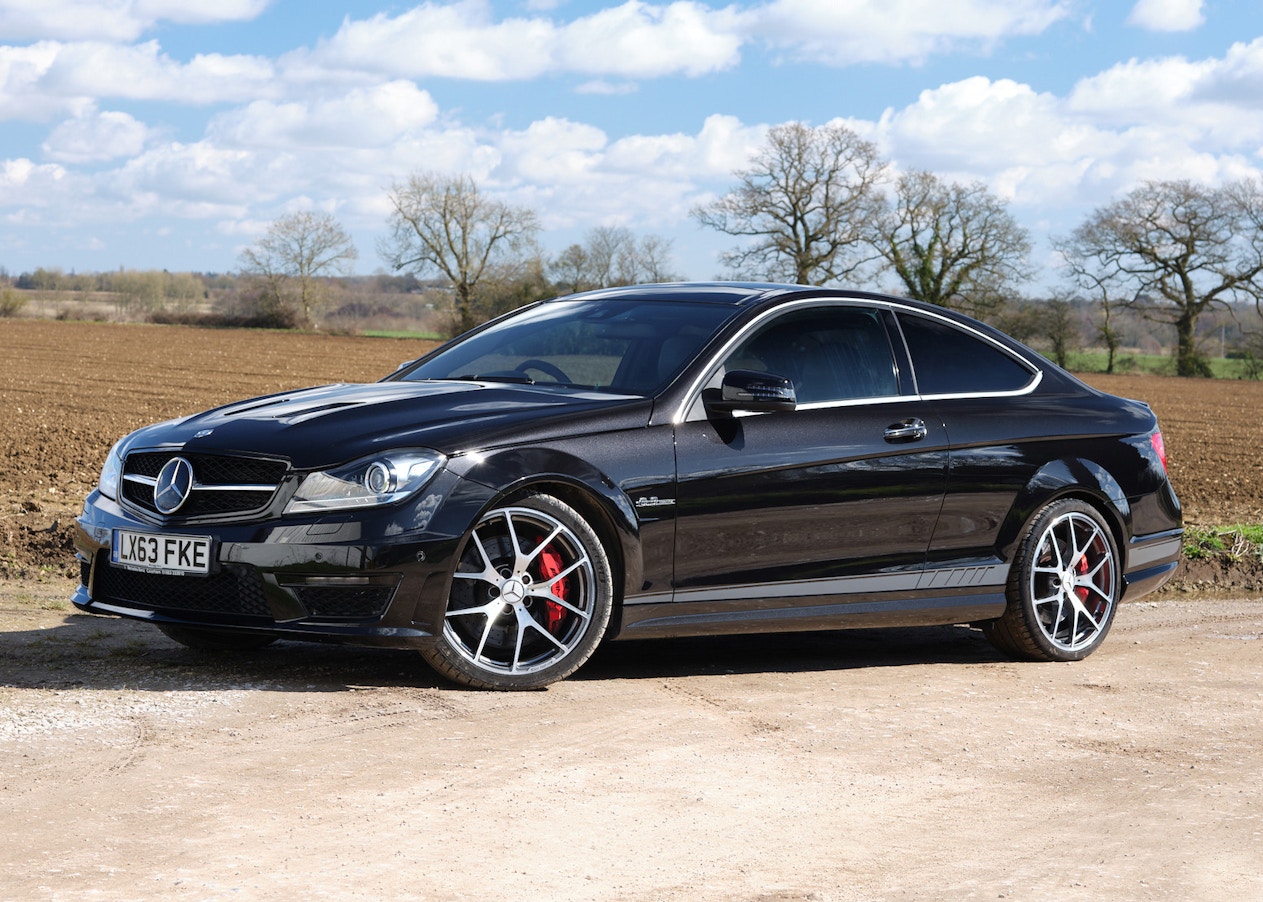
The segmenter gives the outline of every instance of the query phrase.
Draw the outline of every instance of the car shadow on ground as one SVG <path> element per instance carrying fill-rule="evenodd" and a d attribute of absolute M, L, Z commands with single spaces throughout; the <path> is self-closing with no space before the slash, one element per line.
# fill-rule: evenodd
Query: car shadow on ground
<path fill-rule="evenodd" d="M 458 689 L 432 673 L 415 651 L 283 641 L 249 653 L 210 653 L 185 648 L 145 624 L 75 613 L 45 628 L 0 631 L 0 687 L 58 689 L 122 689 L 158 691 L 214 691 L 244 689 L 283 692 L 339 692 L 364 687 Z M 655 679 L 734 674 L 807 672 L 931 664 L 965 665 L 1003 661 L 977 630 L 962 626 L 812 632 L 616 642 L 605 644 L 571 680 L 595 681 Z"/>
<path fill-rule="evenodd" d="M 812 672 L 928 664 L 981 664 L 1005 660 L 987 641 L 980 630 L 963 625 L 930 627 L 859 629 L 614 642 L 603 647 L 572 679 L 633 679 L 757 673 Z"/>

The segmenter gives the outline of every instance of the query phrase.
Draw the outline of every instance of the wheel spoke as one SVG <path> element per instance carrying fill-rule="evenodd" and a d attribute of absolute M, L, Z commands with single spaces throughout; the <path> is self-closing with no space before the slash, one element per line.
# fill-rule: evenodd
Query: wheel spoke
<path fill-rule="evenodd" d="M 546 548 L 551 544 L 556 537 L 562 533 L 564 527 L 558 525 L 548 536 L 538 543 L 534 550 L 524 557 L 522 561 L 522 568 L 524 569 L 530 566 L 541 553 Z"/>
<path fill-rule="evenodd" d="M 586 621 L 591 617 L 589 612 L 574 605 L 565 599 L 554 594 L 550 591 L 534 589 L 529 593 L 531 597 L 540 599 L 552 604 L 556 604 L 580 617 Z"/>
<path fill-rule="evenodd" d="M 503 514 L 509 536 L 511 546 L 514 556 L 514 560 L 513 569 L 519 572 L 523 571 L 526 566 L 522 552 L 520 543 L 513 520 L 513 516 L 511 511 L 506 510 Z"/>
<path fill-rule="evenodd" d="M 488 615 L 485 620 L 484 627 L 474 655 L 475 662 L 483 657 L 484 651 L 495 621 L 494 617 Z"/>
<path fill-rule="evenodd" d="M 1064 593 L 1059 592 L 1057 598 L 1057 610 L 1051 630 L 1051 634 L 1054 638 L 1058 634 L 1065 616 L 1065 598 Z"/>
<path fill-rule="evenodd" d="M 514 651 L 510 669 L 514 672 L 518 672 L 521 664 L 522 647 L 525 634 L 525 626 L 523 622 L 524 617 L 527 619 L 531 619 L 520 606 L 514 610 L 517 616 L 517 627 L 514 645 Z"/>
<path fill-rule="evenodd" d="M 535 619 L 523 608 L 518 608 L 517 613 L 519 632 L 519 647 L 521 634 L 528 628 L 532 628 L 547 639 L 560 650 L 564 651 L 568 649 L 567 645 L 558 639 Z"/>

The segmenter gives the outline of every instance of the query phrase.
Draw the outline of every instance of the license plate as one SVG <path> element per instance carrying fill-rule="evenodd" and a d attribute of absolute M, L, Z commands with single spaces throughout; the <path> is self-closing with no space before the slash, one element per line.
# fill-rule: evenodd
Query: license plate
<path fill-rule="evenodd" d="M 183 574 L 209 574 L 211 565 L 213 540 L 209 537 L 167 534 L 155 534 L 125 530 L 114 530 L 111 551 L 111 562 L 124 568 L 154 573 L 174 575 Z"/>

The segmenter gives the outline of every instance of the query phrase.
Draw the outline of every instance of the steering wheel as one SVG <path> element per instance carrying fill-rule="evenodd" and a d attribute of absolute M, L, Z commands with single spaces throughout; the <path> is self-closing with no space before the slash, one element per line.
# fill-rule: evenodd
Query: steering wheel
<path fill-rule="evenodd" d="M 569 376 L 557 366 L 547 361 L 535 358 L 531 358 L 521 362 L 514 368 L 514 372 L 525 373 L 529 370 L 536 370 L 543 373 L 559 383 L 571 383 Z"/>

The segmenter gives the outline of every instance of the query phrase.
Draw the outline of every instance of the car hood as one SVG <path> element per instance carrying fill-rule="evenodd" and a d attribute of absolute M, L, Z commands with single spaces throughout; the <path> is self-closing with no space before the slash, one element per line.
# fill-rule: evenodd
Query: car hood
<path fill-rule="evenodd" d="M 579 434 L 597 430 L 644 427 L 653 403 L 645 398 L 584 391 L 479 382 L 446 381 L 327 385 L 240 401 L 181 419 L 141 429 L 130 437 L 126 449 L 175 445 L 191 452 L 232 452 L 284 457 L 299 469 L 322 468 L 393 448 L 426 447 L 451 455 L 506 443 L 536 441 L 560 434 Z"/>

